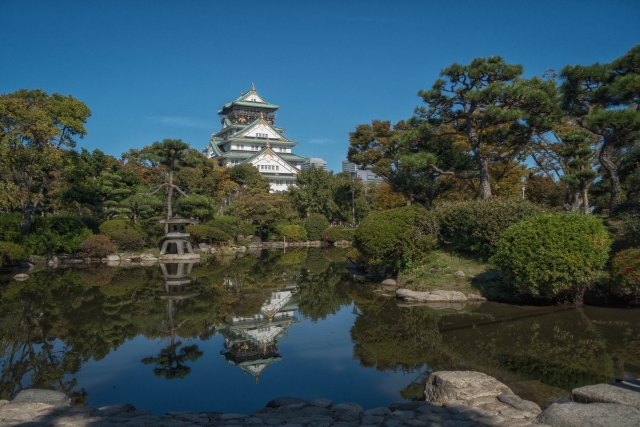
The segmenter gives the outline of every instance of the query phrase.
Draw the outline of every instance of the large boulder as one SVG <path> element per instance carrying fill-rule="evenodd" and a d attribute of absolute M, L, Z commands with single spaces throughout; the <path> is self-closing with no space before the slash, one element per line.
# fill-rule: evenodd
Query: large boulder
<path fill-rule="evenodd" d="M 514 394 L 508 387 L 494 378 L 480 372 L 468 371 L 439 371 L 431 374 L 426 384 L 425 393 L 426 401 L 431 402 L 444 402 L 456 400 L 468 400 L 480 397 L 496 397 L 504 393 Z"/>
<path fill-rule="evenodd" d="M 571 397 L 572 401 L 580 403 L 614 403 L 632 406 L 640 410 L 640 393 L 638 392 L 615 386 L 608 384 L 598 384 L 581 387 L 572 390 Z"/>
<path fill-rule="evenodd" d="M 398 289 L 396 292 L 396 297 L 402 299 L 406 302 L 466 302 L 468 298 L 463 293 L 455 291 L 447 291 L 439 290 L 427 292 L 412 291 L 407 289 Z"/>
<path fill-rule="evenodd" d="M 640 410 L 629 406 L 611 403 L 598 403 L 584 404 L 572 402 L 561 404 L 554 403 L 537 417 L 539 422 L 554 427 L 636 427 L 640 426 Z"/>
<path fill-rule="evenodd" d="M 41 403 L 56 406 L 69 406 L 70 402 L 70 398 L 65 394 L 59 391 L 42 389 L 27 389 L 19 392 L 17 396 L 12 400 L 11 404 L 26 403 Z"/>

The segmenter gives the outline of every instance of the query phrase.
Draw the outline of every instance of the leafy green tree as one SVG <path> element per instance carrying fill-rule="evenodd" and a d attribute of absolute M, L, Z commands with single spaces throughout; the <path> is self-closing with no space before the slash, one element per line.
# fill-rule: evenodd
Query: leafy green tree
<path fill-rule="evenodd" d="M 268 192 L 270 188 L 270 184 L 268 179 L 262 176 L 262 175 L 256 167 L 250 164 L 242 164 L 229 169 L 229 178 L 238 185 L 246 189 L 251 192 Z"/>
<path fill-rule="evenodd" d="M 301 170 L 296 177 L 296 186 L 289 189 L 289 195 L 301 218 L 305 218 L 312 214 L 320 214 L 328 218 L 334 218 L 339 211 L 338 205 L 336 204 L 334 191 L 335 187 L 335 177 L 332 171 L 329 172 L 313 167 L 306 170 Z"/>
<path fill-rule="evenodd" d="M 564 67 L 560 75 L 563 80 L 561 87 L 564 109 L 573 116 L 579 125 L 601 138 L 599 157 L 600 163 L 605 170 L 610 187 L 610 199 L 609 206 L 612 210 L 622 203 L 622 187 L 618 169 L 615 160 L 616 152 L 638 142 L 640 138 L 640 112 L 638 108 L 640 101 L 640 45 L 636 45 L 621 57 L 608 64 L 596 63 L 588 66 L 576 65 Z"/>
<path fill-rule="evenodd" d="M 22 89 L 12 93 L 0 95 L 0 158 L 0 180 L 3 184 L 3 205 L 16 205 L 22 213 L 21 233 L 27 236 L 36 210 L 41 206 L 46 193 L 50 189 L 54 173 L 62 168 L 64 160 L 64 150 L 75 146 L 75 137 L 81 138 L 87 133 L 84 125 L 91 112 L 85 104 L 69 95 L 65 96 L 55 93 L 50 95 L 40 89 L 32 90 Z"/>
<path fill-rule="evenodd" d="M 482 200 L 489 200 L 492 196 L 490 165 L 518 154 L 529 144 L 533 136 L 551 129 L 560 117 L 555 83 L 537 78 L 529 79 L 520 78 L 524 70 L 521 65 L 507 64 L 499 55 L 486 58 L 476 58 L 468 65 L 454 64 L 444 69 L 430 90 L 418 92 L 427 106 L 416 107 L 416 120 L 424 120 L 441 130 L 433 136 L 440 138 L 446 136 L 465 139 L 473 156 L 476 174 L 460 174 L 453 170 L 443 170 L 433 161 L 430 166 L 436 172 L 465 179 L 479 178 L 479 195 Z"/>

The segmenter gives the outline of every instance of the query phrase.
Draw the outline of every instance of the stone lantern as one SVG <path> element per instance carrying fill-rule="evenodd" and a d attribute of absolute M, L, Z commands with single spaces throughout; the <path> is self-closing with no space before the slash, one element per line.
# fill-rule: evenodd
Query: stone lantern
<path fill-rule="evenodd" d="M 200 255 L 195 253 L 191 244 L 188 239 L 190 235 L 186 230 L 186 226 L 190 224 L 197 224 L 200 222 L 195 219 L 190 219 L 174 216 L 174 217 L 158 221 L 159 223 L 168 224 L 168 231 L 164 236 L 160 252 L 160 259 L 180 260 L 185 259 L 199 259 Z"/>

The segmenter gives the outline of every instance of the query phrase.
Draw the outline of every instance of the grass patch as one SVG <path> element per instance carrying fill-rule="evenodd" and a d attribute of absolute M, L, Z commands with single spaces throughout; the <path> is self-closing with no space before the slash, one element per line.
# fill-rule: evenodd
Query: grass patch
<path fill-rule="evenodd" d="M 404 272 L 398 276 L 398 286 L 418 291 L 449 290 L 467 293 L 478 293 L 487 294 L 491 288 L 498 287 L 500 278 L 496 270 L 488 263 L 478 258 L 459 254 L 445 249 L 432 251 L 424 262 L 419 266 Z M 454 275 L 458 271 L 463 271 L 465 278 Z M 431 269 L 440 269 L 437 272 Z"/>

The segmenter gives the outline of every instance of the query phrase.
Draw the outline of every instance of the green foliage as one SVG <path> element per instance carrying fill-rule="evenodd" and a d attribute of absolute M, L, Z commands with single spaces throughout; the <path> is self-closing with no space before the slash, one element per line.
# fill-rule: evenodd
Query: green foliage
<path fill-rule="evenodd" d="M 49 253 L 57 253 L 61 252 L 72 253 L 80 251 L 82 242 L 93 233 L 77 218 L 53 215 L 49 216 L 35 217 L 32 223 L 29 235 L 25 236 L 22 240 L 22 244 L 31 254 L 42 255 Z"/>
<path fill-rule="evenodd" d="M 476 254 L 486 259 L 495 252 L 496 245 L 500 237 L 511 225 L 543 212 L 543 208 L 527 201 L 507 199 L 501 199 L 488 202 L 477 200 L 466 202 L 447 203 L 440 206 L 435 211 L 441 231 L 441 237 L 444 242 L 452 245 L 454 249 L 458 251 Z"/>
<path fill-rule="evenodd" d="M 82 250 L 83 254 L 87 257 L 94 258 L 103 258 L 114 252 L 115 246 L 109 237 L 104 235 L 93 235 L 90 236 L 82 242 Z"/>
<path fill-rule="evenodd" d="M 256 167 L 250 164 L 243 164 L 234 167 L 229 170 L 229 176 L 232 181 L 251 192 L 269 192 L 270 186 L 268 178 L 264 177 Z"/>
<path fill-rule="evenodd" d="M 232 236 L 219 228 L 207 225 L 200 224 L 186 226 L 187 232 L 191 234 L 197 242 L 202 243 L 225 242 L 231 240 Z"/>
<path fill-rule="evenodd" d="M 7 265 L 11 265 L 16 263 L 19 261 L 28 259 L 28 255 L 24 248 L 17 244 L 10 242 L 4 242 L 0 241 L 0 267 Z"/>
<path fill-rule="evenodd" d="M 302 242 L 307 241 L 307 232 L 304 227 L 297 225 L 289 225 L 282 228 L 282 234 L 288 241 L 293 242 Z"/>
<path fill-rule="evenodd" d="M 104 222 L 99 226 L 99 230 L 106 235 L 111 237 L 113 233 L 120 231 L 124 231 L 131 230 L 138 232 L 143 238 L 147 238 L 147 233 L 141 225 L 127 220 L 113 219 L 115 220 L 109 220 Z"/>
<path fill-rule="evenodd" d="M 632 296 L 640 294 L 640 249 L 636 248 L 632 248 L 617 253 L 614 257 L 611 264 L 612 270 L 611 279 L 613 291 L 619 294 Z"/>
<path fill-rule="evenodd" d="M 117 246 L 119 250 L 128 251 L 134 251 L 142 249 L 146 243 L 146 239 L 144 235 L 139 231 L 131 228 L 132 229 L 125 229 L 119 230 L 112 232 L 109 236 Z"/>
<path fill-rule="evenodd" d="M 323 230 L 324 230 L 329 226 L 329 222 L 325 216 L 321 214 L 311 214 L 306 218 L 304 226 L 307 232 L 310 241 L 317 241 L 321 239 Z"/>
<path fill-rule="evenodd" d="M 333 243 L 344 240 L 349 241 L 353 241 L 355 233 L 355 229 L 347 229 L 342 226 L 337 226 L 333 227 L 326 228 L 322 233 L 322 240 L 332 244 Z"/>
<path fill-rule="evenodd" d="M 520 292 L 526 294 L 552 297 L 562 293 L 571 293 L 578 303 L 582 303 L 582 295 L 595 278 L 596 274 L 606 263 L 612 239 L 600 219 L 591 215 L 566 214 L 562 213 L 549 213 L 532 217 L 509 227 L 503 234 L 498 243 L 496 253 L 491 259 L 508 281 Z"/>
<path fill-rule="evenodd" d="M 8 214 L 0 214 L 0 240 L 4 241 L 19 242 L 21 235 L 20 231 L 21 217 L 20 213 L 12 213 Z"/>
<path fill-rule="evenodd" d="M 408 206 L 373 213 L 366 217 L 355 231 L 354 244 L 360 255 L 366 262 L 366 267 L 387 267 L 394 271 L 401 270 L 423 259 L 429 252 L 437 247 L 439 228 L 436 220 L 433 214 L 420 205 Z"/>

